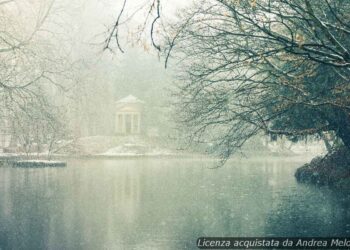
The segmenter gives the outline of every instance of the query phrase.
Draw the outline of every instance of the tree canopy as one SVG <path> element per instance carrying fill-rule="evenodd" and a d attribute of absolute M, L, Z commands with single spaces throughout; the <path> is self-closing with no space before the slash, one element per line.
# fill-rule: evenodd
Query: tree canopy
<path fill-rule="evenodd" d="M 350 2 L 338 0 L 323 0 L 319 1 L 305 0 L 213 0 L 209 1 L 195 1 L 194 5 L 180 13 L 179 21 L 165 25 L 157 24 L 162 31 L 154 48 L 163 54 L 166 62 L 171 58 L 179 64 L 181 81 L 177 93 L 178 100 L 177 105 L 182 122 L 190 131 L 191 137 L 199 141 L 207 140 L 216 143 L 217 152 L 224 157 L 228 157 L 248 139 L 261 131 L 271 135 L 284 135 L 291 138 L 328 133 L 333 133 L 342 140 L 346 146 L 350 148 L 350 38 Z M 154 16 L 150 31 L 152 43 L 155 41 L 154 26 L 162 16 L 159 12 L 161 1 L 152 1 Z"/>

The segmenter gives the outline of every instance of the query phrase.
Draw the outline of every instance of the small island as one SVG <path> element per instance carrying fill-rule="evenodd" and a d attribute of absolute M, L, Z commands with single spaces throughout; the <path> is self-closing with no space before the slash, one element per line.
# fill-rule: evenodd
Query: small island
<path fill-rule="evenodd" d="M 26 168 L 36 168 L 53 167 L 65 167 L 67 166 L 66 162 L 60 161 L 42 160 L 21 160 L 17 161 L 14 161 L 12 164 L 13 167 Z"/>

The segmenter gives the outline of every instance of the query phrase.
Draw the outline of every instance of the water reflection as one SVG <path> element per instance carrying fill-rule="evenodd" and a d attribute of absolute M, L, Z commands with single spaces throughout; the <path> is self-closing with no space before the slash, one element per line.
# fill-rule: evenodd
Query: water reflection
<path fill-rule="evenodd" d="M 335 195 L 327 189 L 319 189 L 297 184 L 293 176 L 295 168 L 303 163 L 286 160 L 237 160 L 229 162 L 226 167 L 215 170 L 207 168 L 215 164 L 208 160 L 178 159 L 131 159 L 129 160 L 96 160 L 72 161 L 67 168 L 51 169 L 22 169 L 0 168 L 0 248 L 7 249 L 195 249 L 195 239 L 200 236 L 300 236 L 305 235 L 320 236 L 335 235 L 348 236 L 350 220 L 349 211 L 349 197 L 345 195 Z"/>

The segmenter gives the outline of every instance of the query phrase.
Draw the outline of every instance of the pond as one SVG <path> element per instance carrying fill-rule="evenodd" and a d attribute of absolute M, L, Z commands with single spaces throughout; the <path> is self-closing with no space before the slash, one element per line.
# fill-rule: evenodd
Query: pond
<path fill-rule="evenodd" d="M 70 160 L 66 168 L 20 169 L 0 167 L 0 249 L 165 249 L 196 249 L 196 238 L 203 236 L 350 236 L 350 199 L 348 194 L 335 193 L 328 189 L 299 184 L 294 179 L 294 170 L 308 160 L 289 158 L 263 158 L 230 160 L 223 168 L 211 169 L 215 164 L 213 160 L 188 158 L 180 159 L 141 158 L 133 159 L 103 159 Z"/>

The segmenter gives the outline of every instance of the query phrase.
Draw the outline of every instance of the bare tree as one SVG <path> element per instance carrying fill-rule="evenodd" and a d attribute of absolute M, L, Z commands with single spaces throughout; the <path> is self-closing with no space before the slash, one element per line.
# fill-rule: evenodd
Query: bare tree
<path fill-rule="evenodd" d="M 56 38 L 54 32 L 50 31 L 49 20 L 53 9 L 54 1 L 43 1 L 38 2 L 28 1 L 16 2 L 18 1 L 8 1 L 0 2 L 0 17 L 1 21 L 0 42 L 0 100 L 1 114 L 4 120 L 11 125 L 12 136 L 17 138 L 28 153 L 33 143 L 48 143 L 48 137 L 61 130 L 57 130 L 57 128 L 63 128 L 61 125 L 57 127 L 54 123 L 60 124 L 55 117 L 57 113 L 54 108 L 50 96 L 58 90 L 62 91 L 66 91 L 66 85 L 62 80 L 67 75 L 71 65 L 63 49 L 53 42 L 52 35 Z"/>
<path fill-rule="evenodd" d="M 13 106 L 12 101 L 9 100 L 7 108 L 9 114 L 7 119 L 9 119 L 11 124 L 10 128 L 13 142 L 20 145 L 23 152 L 29 155 L 29 153 L 38 153 L 36 154 L 47 152 L 49 158 L 59 146 L 59 141 L 66 137 L 65 117 L 60 110 L 49 103 L 43 95 L 39 97 L 35 96 L 29 97 L 23 102 Z"/>
<path fill-rule="evenodd" d="M 350 73 L 349 15 L 350 3 L 338 0 L 333 1 L 287 0 L 276 1 L 266 0 L 214 0 L 212 1 L 197 1 L 195 5 L 185 11 L 178 22 L 166 27 L 162 34 L 162 44 L 155 47 L 163 51 L 166 63 L 171 56 L 181 65 L 181 82 L 179 88 L 177 105 L 182 122 L 191 129 L 191 138 L 197 141 L 207 140 L 216 142 L 215 148 L 225 159 L 243 145 L 247 139 L 261 131 L 274 135 L 282 135 L 293 138 L 333 131 L 343 142 L 346 146 L 350 148 L 350 89 L 349 85 Z"/>

